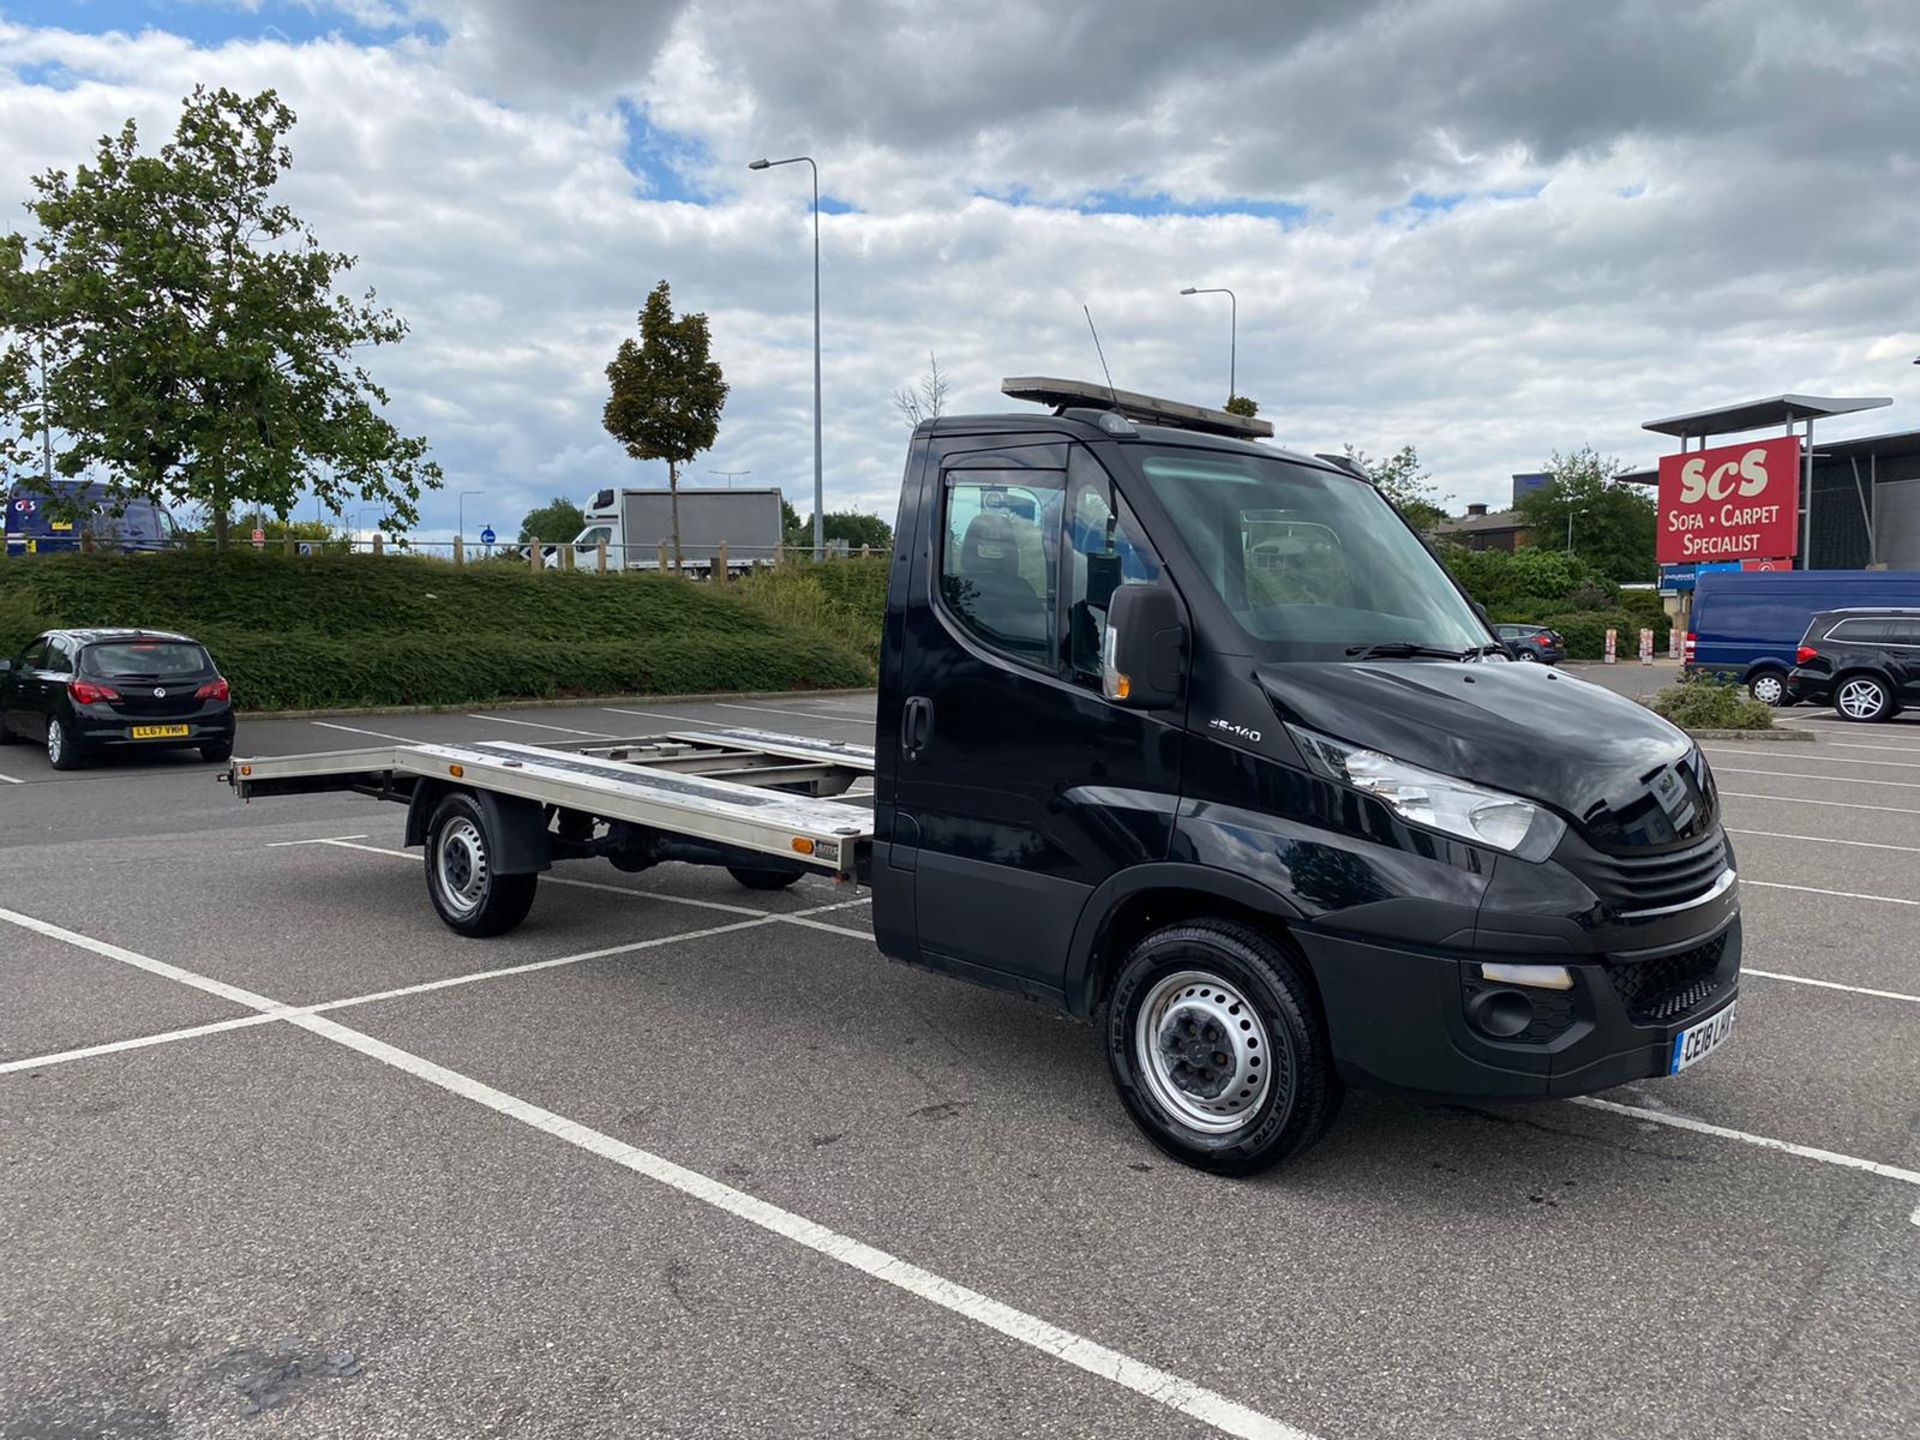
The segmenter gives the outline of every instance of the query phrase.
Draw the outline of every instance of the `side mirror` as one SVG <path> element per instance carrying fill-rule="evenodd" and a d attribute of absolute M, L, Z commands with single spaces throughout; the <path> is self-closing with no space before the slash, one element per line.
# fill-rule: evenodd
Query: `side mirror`
<path fill-rule="evenodd" d="M 1132 709 L 1149 710 L 1172 708 L 1181 698 L 1186 635 L 1173 593 L 1163 585 L 1123 584 L 1114 590 L 1109 603 L 1103 647 L 1103 692 L 1107 698 Z"/>

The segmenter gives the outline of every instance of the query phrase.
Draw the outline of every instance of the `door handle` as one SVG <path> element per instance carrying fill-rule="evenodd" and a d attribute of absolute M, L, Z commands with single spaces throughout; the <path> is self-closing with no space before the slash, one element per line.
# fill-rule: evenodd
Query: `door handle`
<path fill-rule="evenodd" d="M 934 724 L 934 710 L 931 700 L 922 696 L 912 696 L 906 701 L 903 711 L 901 745 L 904 756 L 909 760 L 918 759 L 932 739 Z"/>

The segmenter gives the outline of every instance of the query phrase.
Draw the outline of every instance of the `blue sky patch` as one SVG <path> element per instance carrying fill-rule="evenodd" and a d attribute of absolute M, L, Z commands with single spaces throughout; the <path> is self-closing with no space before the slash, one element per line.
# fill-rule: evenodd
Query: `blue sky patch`
<path fill-rule="evenodd" d="M 1085 214 L 1117 214 L 1150 218 L 1165 216 L 1244 216 L 1281 221 L 1285 226 L 1304 222 L 1310 215 L 1309 207 L 1291 202 L 1259 200 L 1243 197 L 1228 197 L 1203 201 L 1177 201 L 1163 192 L 1145 194 L 1121 189 L 1095 190 L 1071 204 L 1054 204 L 1035 198 L 1028 187 L 1017 186 L 999 190 L 976 190 L 975 194 L 1013 206 L 1068 209 Z"/>
<path fill-rule="evenodd" d="M 1471 201 L 1516 201 L 1536 198 L 1544 188 L 1544 182 L 1524 186 L 1480 192 L 1452 192 L 1441 194 L 1417 191 L 1399 206 L 1384 208 L 1376 213 L 1378 223 L 1415 226 L 1452 211 L 1462 204 Z"/>
<path fill-rule="evenodd" d="M 335 36 L 361 46 L 380 46 L 415 37 L 438 43 L 446 38 L 444 29 L 431 23 L 411 20 L 388 27 L 368 25 L 323 3 L 311 5 L 295 0 L 262 0 L 255 10 L 237 0 L 0 0 L 0 16 L 14 23 L 93 34 L 117 31 L 133 34 L 158 29 L 211 49 L 232 41 L 248 42 L 265 40 L 299 44 Z"/>
<path fill-rule="evenodd" d="M 622 98 L 616 106 L 626 128 L 627 140 L 622 158 L 626 168 L 642 182 L 637 193 L 645 200 L 706 204 L 711 197 L 691 179 L 709 164 L 705 147 L 696 139 L 652 125 L 645 108 Z"/>

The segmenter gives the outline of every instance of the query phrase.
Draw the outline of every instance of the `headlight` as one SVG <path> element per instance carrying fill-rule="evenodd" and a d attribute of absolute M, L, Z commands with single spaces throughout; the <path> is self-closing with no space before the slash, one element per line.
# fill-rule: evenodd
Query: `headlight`
<path fill-rule="evenodd" d="M 1442 775 L 1373 751 L 1290 725 L 1288 730 L 1312 764 L 1330 778 L 1380 799 L 1403 820 L 1508 852 L 1518 850 L 1538 819 L 1560 830 L 1559 820 L 1534 803 L 1452 777 Z"/>

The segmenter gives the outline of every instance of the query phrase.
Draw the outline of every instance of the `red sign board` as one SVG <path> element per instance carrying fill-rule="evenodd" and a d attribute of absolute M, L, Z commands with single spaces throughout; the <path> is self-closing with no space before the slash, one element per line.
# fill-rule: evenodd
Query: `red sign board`
<path fill-rule="evenodd" d="M 1659 463 L 1657 557 L 1661 565 L 1788 558 L 1799 552 L 1798 507 L 1800 472 L 1800 439 L 1795 435 L 1664 456 Z"/>

